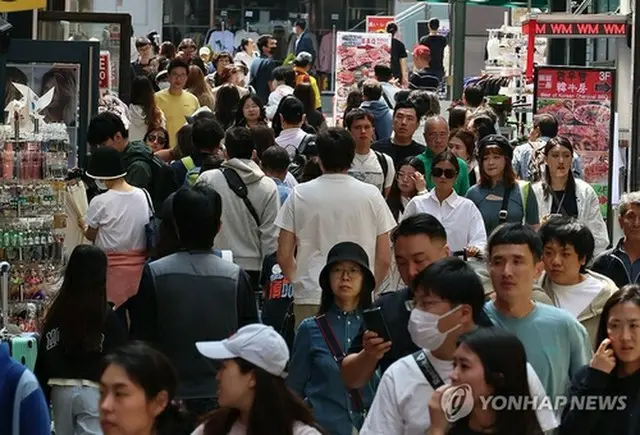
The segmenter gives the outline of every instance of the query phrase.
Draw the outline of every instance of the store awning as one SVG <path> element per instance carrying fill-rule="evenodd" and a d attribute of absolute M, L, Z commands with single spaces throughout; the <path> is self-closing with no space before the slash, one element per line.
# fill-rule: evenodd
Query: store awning
<path fill-rule="evenodd" d="M 579 15 L 563 13 L 553 13 L 551 14 L 533 14 L 524 18 L 522 22 L 522 28 L 523 34 L 528 34 L 530 29 L 530 23 L 535 21 L 535 35 L 538 37 L 557 38 L 624 38 L 627 36 L 628 24 L 630 24 L 630 17 L 626 15 L 612 14 L 583 14 Z"/>
<path fill-rule="evenodd" d="M 525 8 L 529 6 L 527 0 L 514 0 L 510 1 L 504 0 L 466 0 L 467 5 L 486 6 L 494 6 L 512 8 Z M 549 5 L 547 0 L 532 0 L 531 7 L 541 9 L 547 9 Z M 449 0 L 425 0 L 429 3 L 449 3 Z M 424 0 L 417 0 L 420 1 L 426 1 Z"/>
<path fill-rule="evenodd" d="M 32 10 L 36 9 L 45 8 L 47 1 L 45 0 L 0 0 L 0 13 L 4 13 L 11 12 Z"/>

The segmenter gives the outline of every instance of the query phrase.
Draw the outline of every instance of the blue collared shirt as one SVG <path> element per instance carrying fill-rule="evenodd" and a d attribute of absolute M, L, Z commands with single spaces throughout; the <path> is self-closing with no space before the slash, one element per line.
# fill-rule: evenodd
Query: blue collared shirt
<path fill-rule="evenodd" d="M 333 435 L 352 435 L 354 426 L 358 429 L 363 425 L 364 417 L 354 410 L 348 391 L 342 380 L 338 364 L 333 357 L 314 318 L 307 318 L 300 324 L 294 343 L 287 383 L 297 394 L 308 402 L 318 423 Z M 328 322 L 343 350 L 348 350 L 359 331 L 362 321 L 361 311 L 343 312 L 335 304 L 326 314 Z M 368 384 L 359 390 L 366 409 L 370 408 L 378 383 L 377 372 Z"/>
<path fill-rule="evenodd" d="M 279 179 L 275 177 L 271 177 L 274 181 L 276 184 L 278 190 L 280 201 L 280 205 L 283 205 L 292 189 L 282 181 Z"/>

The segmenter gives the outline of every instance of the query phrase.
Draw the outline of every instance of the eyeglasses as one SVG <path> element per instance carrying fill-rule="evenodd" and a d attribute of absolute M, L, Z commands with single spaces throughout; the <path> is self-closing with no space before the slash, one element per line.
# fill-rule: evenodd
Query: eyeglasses
<path fill-rule="evenodd" d="M 350 278 L 361 275 L 362 274 L 362 270 L 361 269 L 356 267 L 347 269 L 345 268 L 338 267 L 336 268 L 331 269 L 331 273 L 337 276 L 341 276 L 345 275 Z"/>
<path fill-rule="evenodd" d="M 432 169 L 432 176 L 438 178 L 442 177 L 443 175 L 448 179 L 452 179 L 456 177 L 457 173 L 457 171 L 453 169 L 444 169 L 436 167 Z"/>
<path fill-rule="evenodd" d="M 165 137 L 161 135 L 151 134 L 149 135 L 148 136 L 148 140 L 151 142 L 156 142 L 162 145 L 166 144 L 167 140 L 166 137 Z"/>

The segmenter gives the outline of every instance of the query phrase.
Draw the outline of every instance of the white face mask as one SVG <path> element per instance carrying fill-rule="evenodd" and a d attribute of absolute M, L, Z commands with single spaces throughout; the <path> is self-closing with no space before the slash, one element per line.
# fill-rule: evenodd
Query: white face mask
<path fill-rule="evenodd" d="M 160 82 L 158 83 L 158 87 L 162 90 L 168 89 L 170 87 L 170 83 L 165 81 L 166 82 Z"/>
<path fill-rule="evenodd" d="M 108 190 L 108 188 L 104 182 L 105 181 L 101 180 L 96 179 L 95 182 L 97 187 L 101 190 Z"/>
<path fill-rule="evenodd" d="M 462 325 L 460 324 L 443 333 L 439 331 L 438 326 L 439 320 L 458 310 L 462 306 L 458 306 L 448 312 L 440 316 L 414 308 L 411 313 L 408 328 L 412 341 L 421 348 L 429 350 L 436 350 L 443 344 L 446 339 L 448 334 L 460 328 Z"/>

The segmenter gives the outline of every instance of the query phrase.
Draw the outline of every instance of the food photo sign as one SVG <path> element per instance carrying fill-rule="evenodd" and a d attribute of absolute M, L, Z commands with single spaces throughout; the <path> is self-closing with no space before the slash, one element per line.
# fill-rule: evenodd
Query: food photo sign
<path fill-rule="evenodd" d="M 560 67 L 540 66 L 536 68 L 534 98 L 534 110 L 535 114 L 550 113 L 557 119 L 559 126 L 559 134 L 569 138 L 576 152 L 581 158 L 585 181 L 592 185 L 599 199 L 603 216 L 608 217 L 611 194 L 611 163 L 613 159 L 613 140 L 615 89 L 615 70 L 602 68 Z"/>
<path fill-rule="evenodd" d="M 333 113 L 333 118 L 336 126 L 342 126 L 342 119 L 347 102 L 347 98 L 351 90 L 356 89 L 359 82 L 368 78 L 374 78 L 374 67 L 379 64 L 390 64 L 391 35 L 379 33 L 337 32 L 336 38 L 335 85 L 335 91 Z"/>

